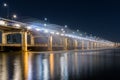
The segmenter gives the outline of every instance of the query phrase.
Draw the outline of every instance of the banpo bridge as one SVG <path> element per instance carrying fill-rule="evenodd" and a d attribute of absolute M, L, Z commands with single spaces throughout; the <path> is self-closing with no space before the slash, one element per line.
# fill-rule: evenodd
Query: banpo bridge
<path fill-rule="evenodd" d="M 30 23 L 20 22 L 7 19 L 1 18 L 0 19 L 0 23 L 1 39 L 0 50 L 4 51 L 5 50 L 18 50 L 18 49 L 23 51 L 34 50 L 50 50 L 48 51 L 57 50 L 87 50 L 94 49 L 107 48 L 111 48 L 119 46 L 120 44 L 109 41 L 108 40 L 98 39 L 94 37 L 88 36 L 84 36 L 78 33 L 74 32 L 66 27 L 61 26 L 44 22 L 39 22 L 39 25 L 35 25 Z"/>

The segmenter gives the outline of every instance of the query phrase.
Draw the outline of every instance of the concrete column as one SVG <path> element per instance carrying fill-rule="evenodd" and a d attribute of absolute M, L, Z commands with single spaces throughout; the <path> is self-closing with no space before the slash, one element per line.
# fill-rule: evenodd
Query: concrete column
<path fill-rule="evenodd" d="M 6 44 L 7 42 L 7 37 L 5 33 L 3 31 L 2 34 L 2 44 Z"/>
<path fill-rule="evenodd" d="M 22 33 L 22 51 L 26 52 L 27 50 L 27 33 L 28 32 L 24 31 Z"/>
<path fill-rule="evenodd" d="M 96 48 L 98 48 L 98 42 L 96 42 Z"/>
<path fill-rule="evenodd" d="M 90 42 L 88 40 L 87 45 L 87 50 L 91 49 L 90 48 Z"/>
<path fill-rule="evenodd" d="M 31 39 L 31 45 L 34 45 L 34 36 L 32 35 L 30 35 Z"/>
<path fill-rule="evenodd" d="M 67 50 L 68 48 L 68 39 L 66 38 L 64 38 L 64 49 Z"/>
<path fill-rule="evenodd" d="M 91 40 L 90 45 L 90 49 L 93 49 L 93 42 Z"/>
<path fill-rule="evenodd" d="M 74 49 L 77 49 L 78 48 L 78 44 L 77 40 L 74 40 Z"/>
<path fill-rule="evenodd" d="M 51 34 L 48 38 L 48 50 L 52 51 L 53 42 L 53 38 Z"/>
<path fill-rule="evenodd" d="M 60 38 L 60 46 L 63 46 L 63 39 L 65 38 L 61 37 Z"/>
<path fill-rule="evenodd" d="M 84 50 L 84 40 L 82 40 L 82 50 Z"/>
<path fill-rule="evenodd" d="M 96 46 L 96 42 L 93 42 L 93 47 L 95 50 Z"/>

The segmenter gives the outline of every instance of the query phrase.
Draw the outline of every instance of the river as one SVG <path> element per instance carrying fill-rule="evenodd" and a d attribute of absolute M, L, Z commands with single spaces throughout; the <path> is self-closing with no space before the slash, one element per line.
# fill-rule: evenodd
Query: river
<path fill-rule="evenodd" d="M 113 49 L 111 50 L 106 50 L 94 51 L 78 52 L 80 51 L 62 52 L 62 51 L 57 53 L 51 52 L 27 52 L 23 53 L 19 52 L 1 52 L 0 55 L 0 80 L 107 80 L 109 79 L 116 80 L 120 79 L 120 50 L 118 49 Z"/>

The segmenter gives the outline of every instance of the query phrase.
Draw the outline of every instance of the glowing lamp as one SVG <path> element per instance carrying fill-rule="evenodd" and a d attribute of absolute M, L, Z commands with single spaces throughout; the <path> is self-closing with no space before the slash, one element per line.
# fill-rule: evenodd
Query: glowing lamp
<path fill-rule="evenodd" d="M 5 21 L 0 20 L 0 25 L 5 25 L 6 24 Z"/>

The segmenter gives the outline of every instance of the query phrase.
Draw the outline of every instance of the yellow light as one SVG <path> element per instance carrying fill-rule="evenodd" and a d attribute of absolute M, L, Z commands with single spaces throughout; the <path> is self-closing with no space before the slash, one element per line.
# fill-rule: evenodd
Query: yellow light
<path fill-rule="evenodd" d="M 0 25 L 5 25 L 6 24 L 5 21 L 0 20 Z"/>

